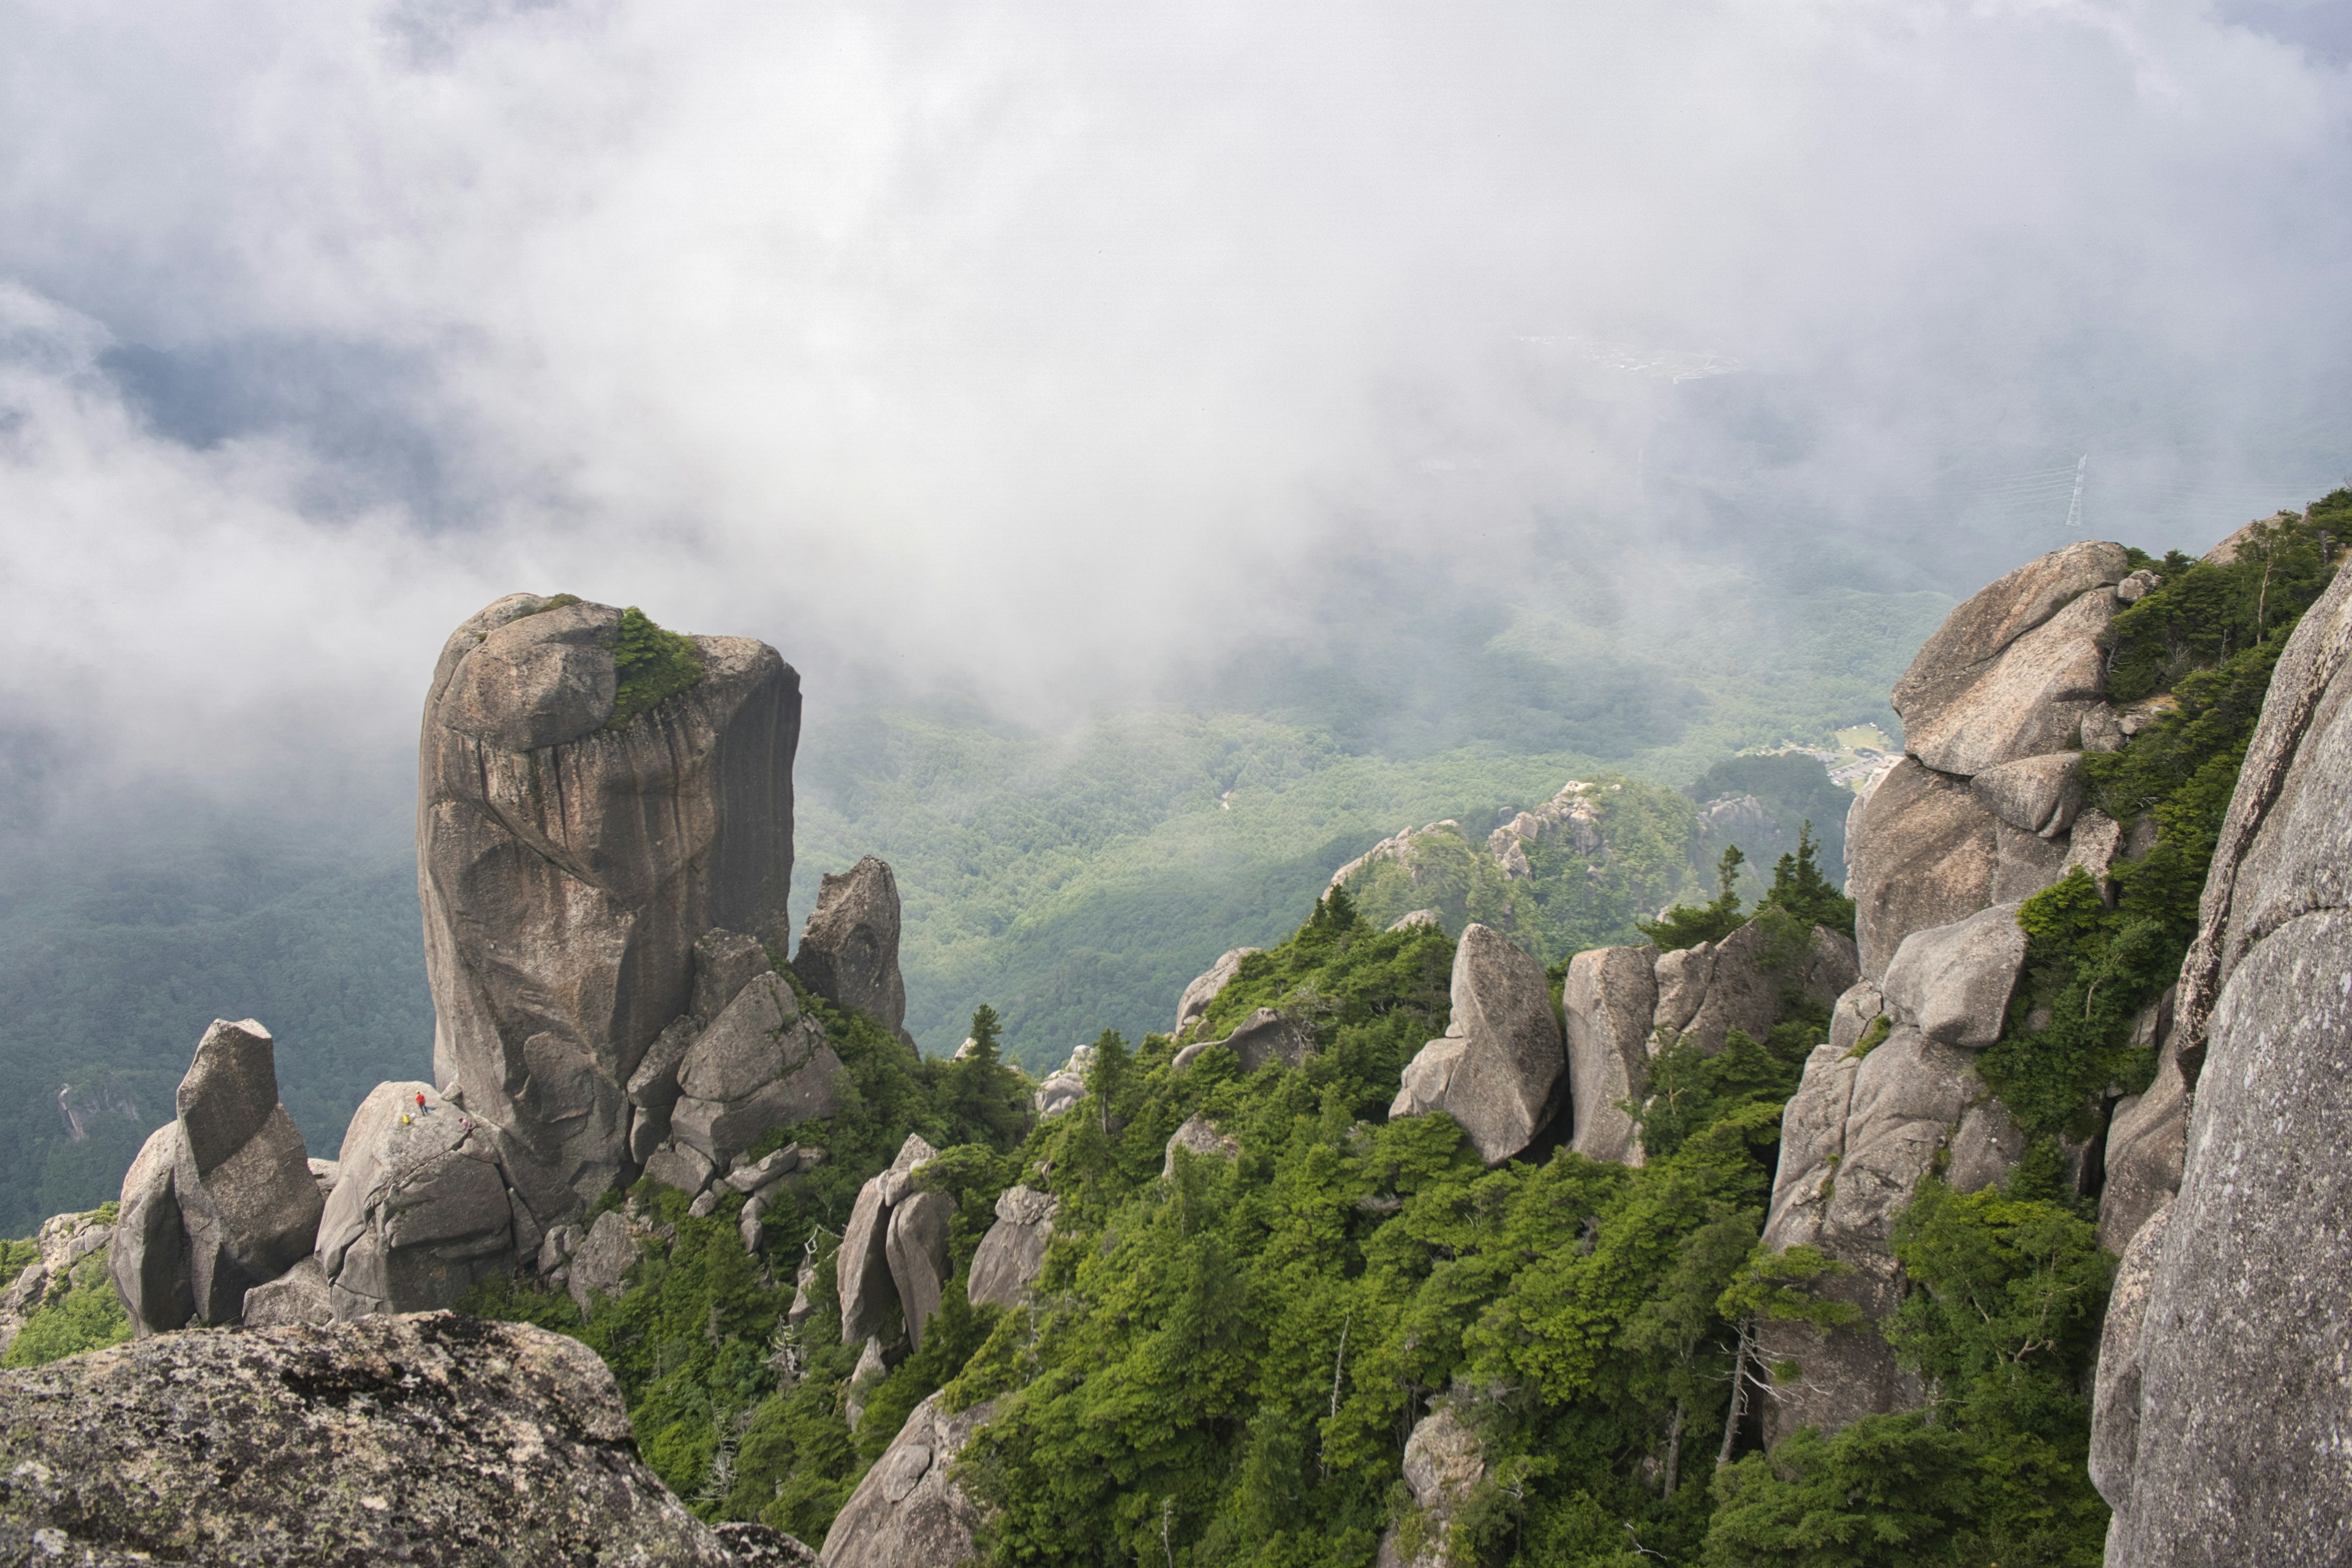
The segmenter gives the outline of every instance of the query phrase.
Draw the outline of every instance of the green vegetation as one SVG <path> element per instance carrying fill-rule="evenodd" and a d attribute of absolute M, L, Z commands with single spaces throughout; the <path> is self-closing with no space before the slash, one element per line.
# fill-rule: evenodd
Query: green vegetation
<path fill-rule="evenodd" d="M 0 1357 L 0 1368 L 35 1367 L 67 1356 L 121 1342 L 131 1337 L 131 1325 L 109 1274 L 104 1249 L 88 1255 L 73 1265 L 61 1292 L 52 1280 L 47 1300 L 26 1320 L 22 1330 Z M 28 1239 L 0 1243 L 0 1276 L 13 1284 L 26 1264 L 38 1259 L 38 1242 Z M 101 1210 L 102 1217 L 110 1221 L 113 1215 Z"/>
<path fill-rule="evenodd" d="M 1795 848 L 1780 856 L 1772 879 L 1753 914 L 1779 913 L 1795 928 L 1795 934 L 1782 936 L 1782 943 L 1802 944 L 1804 933 L 1816 924 L 1853 935 L 1855 903 L 1839 892 L 1822 870 L 1809 820 L 1802 825 Z M 1722 940 L 1754 917 L 1743 912 L 1738 888 L 1745 856 L 1737 845 L 1727 846 L 1717 862 L 1717 898 L 1695 907 L 1675 903 L 1654 921 L 1636 921 L 1639 934 L 1664 952 Z"/>
<path fill-rule="evenodd" d="M 2088 1136 L 2107 1087 L 2137 1093 L 2155 1070 L 2154 1047 L 2132 1042 L 2136 1016 L 2174 981 L 2197 929 L 2199 901 L 2235 782 L 2280 653 L 2304 612 L 2326 586 L 2352 526 L 2352 490 L 2337 490 L 2309 510 L 2253 529 L 2231 563 L 2216 564 L 2173 553 L 2158 564 L 2163 584 L 2116 616 L 2107 637 L 2115 663 L 2109 690 L 2117 704 L 2147 703 L 2153 720 L 2118 752 L 2085 754 L 2083 766 L 2093 801 L 2118 823 L 2151 825 L 2154 842 L 2137 858 L 2117 858 L 2104 889 L 2079 869 L 2027 902 L 2019 918 L 2029 937 L 2027 971 L 2002 1040 L 1985 1054 L 1980 1068 L 2022 1128 L 2039 1136 Z"/>
<path fill-rule="evenodd" d="M 624 609 L 614 648 L 617 681 L 615 705 L 606 728 L 619 731 L 666 699 L 698 683 L 705 674 L 701 658 L 691 639 L 656 626 L 634 605 Z"/>

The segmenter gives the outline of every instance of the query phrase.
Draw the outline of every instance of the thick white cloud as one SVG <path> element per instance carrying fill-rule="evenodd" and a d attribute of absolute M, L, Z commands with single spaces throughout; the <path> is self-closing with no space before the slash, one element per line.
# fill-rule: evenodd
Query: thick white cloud
<path fill-rule="evenodd" d="M 1794 445 L 1681 411 L 1677 450 L 1719 489 L 1769 468 L 1778 500 L 1888 543 L 1966 520 L 1951 472 L 2088 450 L 2116 497 L 2230 507 L 2292 500 L 2352 459 L 2336 386 L 2347 345 L 2347 73 L 2340 62 L 2190 4 L 1238 5 L 261 4 L 170 7 L 0 3 L 0 279 L 7 282 L 0 538 L 14 606 L 0 633 L 10 701 L 38 722 L 176 748 L 205 733 L 314 745 L 404 730 L 439 635 L 493 592 L 562 585 L 700 629 L 757 630 L 804 661 L 950 679 L 1046 711 L 1131 689 L 1290 604 L 1318 562 L 1342 549 L 1483 550 L 1499 584 L 1538 528 L 1630 548 L 1655 514 L 1675 374 L 1733 365 L 1799 404 Z"/>

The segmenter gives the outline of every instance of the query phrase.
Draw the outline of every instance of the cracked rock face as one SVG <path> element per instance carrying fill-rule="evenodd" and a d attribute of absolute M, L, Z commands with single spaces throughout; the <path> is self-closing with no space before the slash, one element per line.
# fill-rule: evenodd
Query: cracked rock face
<path fill-rule="evenodd" d="M 1048 1194 L 1024 1185 L 1015 1185 L 1001 1195 L 995 1206 L 996 1219 L 972 1258 L 968 1278 L 968 1298 L 973 1305 L 994 1304 L 1010 1309 L 1018 1306 L 1042 1270 L 1046 1247 L 1054 1233 L 1053 1218 L 1057 1201 Z"/>
<path fill-rule="evenodd" d="M 259 1331 L 201 1331 L 141 1341 L 0 1377 L 0 1554 L 20 1563 L 40 1552 L 102 1567 L 161 1560 L 308 1568 L 322 1563 L 412 1562 L 469 1566 L 651 1563 L 724 1568 L 733 1558 L 641 1462 L 613 1374 L 585 1345 L 535 1327 L 433 1314 Z"/>
<path fill-rule="evenodd" d="M 468 1110 L 503 1130 L 509 1173 L 542 1227 L 565 1220 L 633 1163 L 626 1085 L 662 1030 L 693 1005 L 695 941 L 718 926 L 781 950 L 790 937 L 786 901 L 792 865 L 792 765 L 801 718 L 797 675 L 769 647 L 748 638 L 695 637 L 705 676 L 614 731 L 616 609 L 510 595 L 461 625 L 443 650 L 425 704 L 419 755 L 418 850 L 427 970 L 436 1013 L 436 1078 L 461 1086 Z"/>
<path fill-rule="evenodd" d="M 528 1247 L 520 1246 L 517 1225 L 520 1200 L 509 1194 L 493 1130 L 417 1081 L 379 1084 L 354 1113 L 341 1151 L 339 1181 L 319 1227 L 317 1256 L 339 1318 L 449 1307 L 478 1280 L 536 1255 L 541 1237 L 528 1233 Z"/>
<path fill-rule="evenodd" d="M 1243 960 L 1262 950 L 1244 947 L 1227 951 L 1208 970 L 1186 986 L 1179 1000 L 1176 1023 L 1171 1037 L 1181 1037 L 1185 1029 L 1199 1022 L 1217 997 L 1236 974 Z"/>
<path fill-rule="evenodd" d="M 2281 657 L 2221 834 L 2158 1079 L 2146 1100 L 2179 1099 L 2165 1072 L 2193 1090 L 2177 1198 L 2141 1225 L 2126 1253 L 2130 1279 L 2110 1303 L 2107 1333 L 2118 1354 L 2103 1353 L 2094 1426 L 2095 1480 L 2116 1510 L 2106 1561 L 2116 1568 L 2181 1563 L 2336 1562 L 2352 1555 L 2345 1411 L 2352 1407 L 2352 1317 L 2344 1310 L 2344 1284 L 2352 1268 L 2352 574 L 2342 574 L 2300 623 Z M 2134 1126 L 2135 1143 L 2152 1153 L 2164 1148 L 2168 1106 Z M 2124 1199 L 2142 1208 L 2163 1194 L 2145 1179 Z"/>

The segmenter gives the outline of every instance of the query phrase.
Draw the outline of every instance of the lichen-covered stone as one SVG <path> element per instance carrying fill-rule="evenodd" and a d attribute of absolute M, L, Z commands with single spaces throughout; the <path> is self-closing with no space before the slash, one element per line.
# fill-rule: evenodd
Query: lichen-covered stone
<path fill-rule="evenodd" d="M 887 1451 L 866 1473 L 833 1523 L 818 1560 L 823 1568 L 960 1568 L 976 1556 L 974 1533 L 980 1522 L 979 1511 L 952 1478 L 953 1466 L 973 1434 L 991 1418 L 994 1405 L 986 1402 L 950 1415 L 942 1392 L 931 1394 L 914 1409 Z"/>
<path fill-rule="evenodd" d="M 730 1555 L 641 1462 L 612 1372 L 581 1342 L 535 1327 L 433 1314 L 248 1331 L 202 1331 L 150 1338 L 26 1371 L 0 1373 L 0 1536 L 15 1562 L 55 1559 L 106 1567 L 156 1561 L 297 1568 L 330 1563 L 429 1563 L 453 1568 L 555 1568 L 573 1563 L 729 1568 Z"/>

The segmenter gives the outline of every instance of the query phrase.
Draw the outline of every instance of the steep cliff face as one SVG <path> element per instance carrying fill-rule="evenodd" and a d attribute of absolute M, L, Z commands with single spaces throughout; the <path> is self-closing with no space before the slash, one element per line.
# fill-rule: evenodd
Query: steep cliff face
<path fill-rule="evenodd" d="M 1997 1041 L 2027 953 L 2017 910 L 2077 863 L 2102 868 L 2116 847 L 2116 824 L 2081 805 L 2078 747 L 2114 727 L 2105 699 L 2102 635 L 2119 609 L 2130 562 L 2122 545 L 2085 542 L 2054 552 L 2007 575 L 1960 605 L 1925 646 L 1893 695 L 1906 727 L 1906 755 L 1853 807 L 1848 826 L 1849 890 L 1855 900 L 1860 977 L 1837 1003 L 1831 1041 L 1815 1050 L 1785 1114 L 1780 1164 L 1764 1239 L 1774 1249 L 1810 1245 L 1849 1271 L 1823 1289 L 1880 1321 L 1900 1303 L 1905 1283 L 1888 1246 L 1895 1219 L 1932 1171 L 1963 1192 L 2001 1182 L 2027 1144 L 1978 1071 L 1978 1054 Z M 1775 1320 L 1759 1330 L 1768 1361 L 1798 1363 L 1803 1375 L 1773 1385 L 1766 1426 L 1773 1436 L 1809 1423 L 1829 1428 L 1916 1403 L 1920 1392 L 1873 1326 L 1836 1331 Z"/>
<path fill-rule="evenodd" d="M 694 942 L 715 926 L 747 934 L 778 952 L 790 941 L 786 900 L 792 866 L 792 765 L 800 723 L 798 677 L 770 647 L 747 638 L 693 637 L 700 679 L 633 714 L 631 681 L 621 673 L 625 614 L 609 606 L 516 595 L 499 600 L 460 626 L 444 647 L 425 704 L 419 762 L 418 851 L 427 968 L 436 1015 L 435 1073 L 491 1131 L 502 1163 L 542 1226 L 563 1219 L 630 1168 L 628 1081 L 658 1035 L 692 1005 Z"/>
<path fill-rule="evenodd" d="M 2352 579 L 2340 575 L 2297 627 L 2279 661 L 2221 832 L 2201 903 L 2200 933 L 2184 966 L 2166 1064 L 2172 1106 L 2192 1091 L 2178 1196 L 2138 1225 L 2110 1313 L 2099 1372 L 2093 1476 L 2116 1511 L 2106 1560 L 2112 1566 L 2341 1562 L 2352 1553 L 2352 1316 L 2344 1309 L 2352 1246 Z M 2138 1202 L 2161 1205 L 2160 1170 Z"/>

